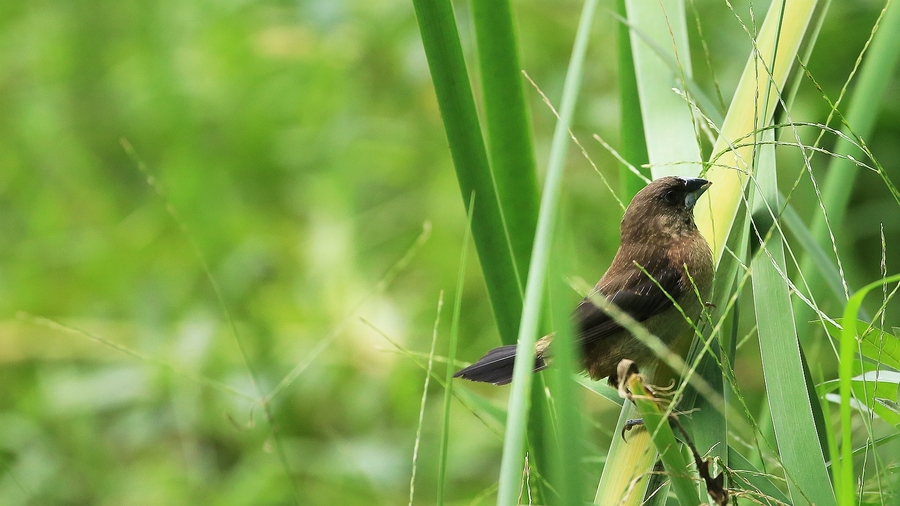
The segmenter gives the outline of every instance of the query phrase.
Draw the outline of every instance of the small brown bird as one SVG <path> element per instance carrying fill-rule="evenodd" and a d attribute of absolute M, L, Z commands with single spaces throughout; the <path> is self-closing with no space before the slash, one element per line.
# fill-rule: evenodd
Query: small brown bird
<path fill-rule="evenodd" d="M 638 192 L 626 210 L 621 223 L 621 243 L 610 267 L 593 289 L 593 296 L 602 296 L 634 319 L 672 348 L 682 345 L 685 337 L 692 336 L 691 324 L 685 320 L 684 314 L 696 322 L 711 291 L 714 269 L 711 251 L 707 242 L 698 230 L 694 221 L 693 210 L 696 201 L 712 184 L 704 179 L 668 176 L 655 180 Z M 585 297 L 574 310 L 572 316 L 577 342 L 581 350 L 581 364 L 593 380 L 612 377 L 620 360 L 628 358 L 640 365 L 653 361 L 654 353 L 622 327 L 609 315 Z M 516 345 L 506 345 L 492 350 L 474 364 L 455 373 L 454 377 L 501 385 L 511 382 L 516 350 Z M 552 334 L 541 339 L 536 343 L 534 371 L 542 370 L 549 364 Z"/>

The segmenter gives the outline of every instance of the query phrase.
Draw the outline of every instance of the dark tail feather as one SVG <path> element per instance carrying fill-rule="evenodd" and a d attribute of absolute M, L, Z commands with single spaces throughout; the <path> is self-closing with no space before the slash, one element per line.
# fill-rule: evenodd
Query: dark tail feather
<path fill-rule="evenodd" d="M 473 381 L 491 383 L 498 385 L 502 385 L 510 383 L 512 379 L 516 350 L 516 345 L 506 345 L 491 350 L 483 357 L 473 364 L 455 373 L 453 377 L 459 377 Z M 541 357 L 535 357 L 534 373 L 547 367 L 546 361 Z"/>

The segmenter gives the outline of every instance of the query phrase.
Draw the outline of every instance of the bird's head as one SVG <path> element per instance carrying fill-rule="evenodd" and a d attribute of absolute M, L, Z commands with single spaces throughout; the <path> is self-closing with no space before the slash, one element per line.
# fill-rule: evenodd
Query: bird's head
<path fill-rule="evenodd" d="M 711 183 L 704 179 L 673 176 L 666 176 L 653 181 L 637 193 L 627 208 L 622 221 L 622 240 L 642 240 L 657 236 L 673 236 L 690 234 L 697 230 L 693 216 L 693 209 L 699 197 L 710 187 Z"/>

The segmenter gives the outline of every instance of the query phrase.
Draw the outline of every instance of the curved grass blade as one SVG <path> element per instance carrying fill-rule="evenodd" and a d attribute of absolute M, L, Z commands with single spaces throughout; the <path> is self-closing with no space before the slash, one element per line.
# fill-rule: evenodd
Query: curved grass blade
<path fill-rule="evenodd" d="M 854 354 L 858 347 L 857 327 L 853 325 L 844 325 L 841 335 L 839 371 L 840 385 L 841 443 L 841 461 L 840 466 L 834 466 L 835 480 L 835 487 L 841 504 L 855 504 L 855 480 L 852 456 L 851 397 L 853 373 Z M 843 313 L 844 321 L 851 322 L 856 320 L 856 316 L 864 298 L 872 290 L 886 284 L 900 281 L 900 274 L 876 281 L 865 286 L 849 299 Z"/>
<path fill-rule="evenodd" d="M 729 445 L 728 449 L 729 469 L 732 486 L 750 492 L 753 497 L 764 504 L 789 504 L 789 499 L 780 489 L 741 454 Z M 767 499 L 773 499 L 777 503 L 772 503 Z"/>
<path fill-rule="evenodd" d="M 852 378 L 852 392 L 854 397 L 850 403 L 852 408 L 868 415 L 873 415 L 877 416 L 889 424 L 900 428 L 900 414 L 894 405 L 900 383 L 900 373 L 880 370 L 881 371 L 870 371 L 865 374 Z M 836 379 L 817 385 L 817 391 L 824 398 L 839 405 L 841 401 L 840 395 L 829 392 L 840 388 L 840 379 Z"/>
<path fill-rule="evenodd" d="M 860 339 L 858 351 L 865 357 L 870 359 L 877 364 L 883 364 L 900 371 L 900 339 L 895 335 L 878 328 L 863 320 L 856 320 L 856 334 Z M 830 335 L 837 340 L 841 339 L 845 320 L 840 318 L 835 321 L 842 326 L 838 328 L 826 321 L 826 327 Z"/>

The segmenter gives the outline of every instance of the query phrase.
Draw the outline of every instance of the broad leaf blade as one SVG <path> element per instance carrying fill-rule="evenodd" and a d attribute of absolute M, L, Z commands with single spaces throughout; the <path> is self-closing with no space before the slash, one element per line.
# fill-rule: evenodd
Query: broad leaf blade
<path fill-rule="evenodd" d="M 473 191 L 475 195 L 475 207 L 472 223 L 472 233 L 502 340 L 506 343 L 513 343 L 517 334 L 522 308 L 522 290 L 518 280 L 510 240 L 510 234 L 506 226 L 484 143 L 452 6 L 449 0 L 413 0 L 420 31 L 462 196 L 468 203 Z"/>
<path fill-rule="evenodd" d="M 783 239 L 779 229 L 774 226 L 777 220 L 778 198 L 775 167 L 774 144 L 761 145 L 756 180 L 758 187 L 754 201 L 754 234 L 763 242 L 751 265 L 753 272 L 752 282 L 760 347 L 769 405 L 780 455 L 786 474 L 791 497 L 795 504 L 834 505 L 835 499 L 831 487 L 822 486 L 830 481 L 819 439 L 804 372 L 802 359 L 791 307 L 790 290 L 787 283 Z M 772 130 L 767 130 L 762 140 L 772 140 Z"/>

